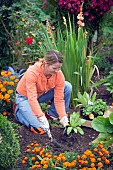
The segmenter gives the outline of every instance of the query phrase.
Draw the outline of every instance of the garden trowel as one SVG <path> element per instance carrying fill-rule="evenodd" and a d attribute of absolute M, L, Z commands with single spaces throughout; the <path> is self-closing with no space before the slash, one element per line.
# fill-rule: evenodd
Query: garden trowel
<path fill-rule="evenodd" d="M 61 147 L 61 145 L 55 140 L 57 139 L 54 139 L 50 131 L 50 128 L 47 132 L 47 134 L 51 141 L 52 142 L 56 145 L 54 146 Z"/>

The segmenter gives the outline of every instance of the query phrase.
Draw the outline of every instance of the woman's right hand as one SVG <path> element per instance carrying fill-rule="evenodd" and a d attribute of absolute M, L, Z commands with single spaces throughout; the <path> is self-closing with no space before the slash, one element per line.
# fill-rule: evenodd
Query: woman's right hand
<path fill-rule="evenodd" d="M 40 122 L 40 127 L 44 129 L 45 132 L 46 130 L 46 133 L 49 129 L 49 123 L 46 117 L 44 116 L 46 115 L 42 116 L 38 118 Z"/>

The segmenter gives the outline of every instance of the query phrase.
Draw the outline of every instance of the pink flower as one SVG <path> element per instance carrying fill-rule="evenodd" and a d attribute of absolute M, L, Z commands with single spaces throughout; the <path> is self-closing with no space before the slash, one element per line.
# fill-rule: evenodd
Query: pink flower
<path fill-rule="evenodd" d="M 79 20 L 77 23 L 78 25 L 84 27 L 86 25 L 81 21 Z"/>
<path fill-rule="evenodd" d="M 33 38 L 29 37 L 27 37 L 26 40 L 26 44 L 32 44 L 33 42 Z"/>
<path fill-rule="evenodd" d="M 84 16 L 83 18 L 82 14 L 83 16 L 82 12 L 80 12 L 77 17 L 78 20 L 84 20 Z"/>

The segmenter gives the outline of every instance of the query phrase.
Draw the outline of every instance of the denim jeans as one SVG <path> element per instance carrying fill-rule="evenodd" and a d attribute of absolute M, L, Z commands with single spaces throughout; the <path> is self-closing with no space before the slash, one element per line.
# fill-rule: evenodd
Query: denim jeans
<path fill-rule="evenodd" d="M 32 112 L 32 110 L 27 98 L 27 97 L 19 95 L 21 94 L 16 93 L 16 116 L 17 120 L 28 127 L 33 127 L 38 128 L 40 127 L 40 123 L 38 119 Z M 54 88 L 51 89 L 51 90 L 46 93 L 45 93 L 42 95 L 37 99 L 39 103 L 41 103 L 46 102 L 51 100 L 52 102 L 50 107 L 48 111 L 48 114 L 56 118 L 58 118 L 58 113 L 56 111 L 54 103 Z M 68 112 L 70 101 L 71 94 L 72 90 L 72 86 L 69 82 L 65 81 L 64 94 L 65 107 L 66 113 Z"/>

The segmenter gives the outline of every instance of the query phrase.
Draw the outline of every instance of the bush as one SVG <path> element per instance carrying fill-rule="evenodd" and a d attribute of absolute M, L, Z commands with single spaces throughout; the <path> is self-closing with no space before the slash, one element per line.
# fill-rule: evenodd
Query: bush
<path fill-rule="evenodd" d="M 12 123 L 7 120 L 7 117 L 4 117 L 4 116 L 0 114 L 0 132 L 1 136 L 0 151 L 0 169 L 2 170 L 6 170 L 12 168 L 16 163 L 18 159 L 18 157 L 20 153 L 20 147 L 17 134 L 14 131 L 13 126 L 12 128 Z"/>

